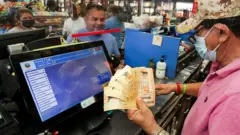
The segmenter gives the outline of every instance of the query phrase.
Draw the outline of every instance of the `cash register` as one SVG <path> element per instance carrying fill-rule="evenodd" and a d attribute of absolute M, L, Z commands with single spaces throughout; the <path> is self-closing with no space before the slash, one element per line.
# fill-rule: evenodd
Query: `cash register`
<path fill-rule="evenodd" d="M 86 113 L 88 108 L 95 104 L 100 104 L 100 109 L 103 101 L 103 86 L 110 81 L 112 74 L 108 62 L 110 59 L 103 41 L 97 41 L 99 42 L 86 43 L 82 43 L 66 46 L 61 46 L 56 48 L 52 47 L 49 49 L 42 49 L 35 51 L 27 52 L 10 56 L 10 62 L 13 67 L 19 82 L 19 89 L 24 102 L 27 114 L 36 127 L 41 131 L 52 128 L 77 114 L 85 112 L 83 115 L 90 114 L 82 117 L 91 117 L 91 127 L 86 127 L 90 130 L 99 124 L 106 119 L 107 115 L 104 113 L 90 115 L 91 113 Z"/>

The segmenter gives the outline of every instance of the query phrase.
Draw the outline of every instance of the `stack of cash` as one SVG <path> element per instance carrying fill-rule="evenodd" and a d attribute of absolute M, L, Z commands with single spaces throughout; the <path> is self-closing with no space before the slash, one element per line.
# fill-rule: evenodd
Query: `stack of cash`
<path fill-rule="evenodd" d="M 155 88 L 153 72 L 151 68 L 146 68 L 142 67 L 136 68 L 132 68 L 129 66 L 125 66 L 122 70 L 118 70 L 114 76 L 112 77 L 108 86 L 104 88 L 104 111 L 114 110 L 119 109 L 137 109 L 136 101 L 137 97 L 141 97 L 146 104 L 150 107 L 155 105 Z"/>

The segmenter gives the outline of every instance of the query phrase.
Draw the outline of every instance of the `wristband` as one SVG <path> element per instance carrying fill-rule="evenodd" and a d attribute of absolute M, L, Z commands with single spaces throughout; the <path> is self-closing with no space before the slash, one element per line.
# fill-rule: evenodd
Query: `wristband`
<path fill-rule="evenodd" d="M 180 94 L 181 90 L 181 87 L 179 82 L 177 82 L 176 85 L 177 85 L 177 89 L 176 93 L 179 94 Z"/>
<path fill-rule="evenodd" d="M 153 135 L 159 135 L 163 130 L 163 128 L 159 128 Z"/>
<path fill-rule="evenodd" d="M 183 89 L 182 94 L 186 94 L 187 90 L 187 84 L 184 84 L 184 88 Z"/>

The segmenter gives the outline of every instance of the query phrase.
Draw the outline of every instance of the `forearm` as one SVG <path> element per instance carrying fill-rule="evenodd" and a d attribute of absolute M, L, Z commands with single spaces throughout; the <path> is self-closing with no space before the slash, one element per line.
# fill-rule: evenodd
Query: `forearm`
<path fill-rule="evenodd" d="M 202 85 L 202 82 L 198 83 L 193 83 L 187 84 L 186 83 L 187 87 L 186 95 L 194 96 L 197 97 L 199 90 Z M 184 88 L 184 84 L 179 85 L 181 86 L 181 90 L 185 89 Z"/>

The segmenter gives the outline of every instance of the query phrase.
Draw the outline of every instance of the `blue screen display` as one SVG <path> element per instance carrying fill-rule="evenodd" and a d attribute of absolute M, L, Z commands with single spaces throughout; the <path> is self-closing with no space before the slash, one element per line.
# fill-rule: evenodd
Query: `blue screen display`
<path fill-rule="evenodd" d="M 110 81 L 112 74 L 107 61 L 104 51 L 102 47 L 93 48 L 52 56 L 19 63 L 23 72 L 28 85 L 30 91 L 33 98 L 39 114 L 42 121 L 43 122 L 68 109 L 78 104 L 82 101 L 99 93 L 103 91 L 102 85 Z"/>

